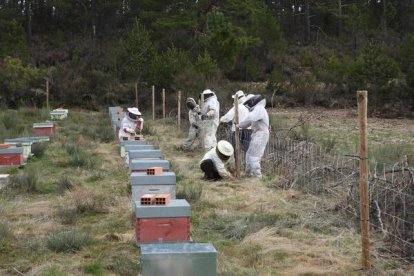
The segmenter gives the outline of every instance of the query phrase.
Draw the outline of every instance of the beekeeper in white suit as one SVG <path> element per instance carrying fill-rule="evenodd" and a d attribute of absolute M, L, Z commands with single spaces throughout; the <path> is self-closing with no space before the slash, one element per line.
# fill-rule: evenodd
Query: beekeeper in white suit
<path fill-rule="evenodd" d="M 223 179 L 233 179 L 233 174 L 229 171 L 234 171 L 235 164 L 234 163 L 234 155 L 233 157 L 234 150 L 233 146 L 229 142 L 222 140 L 217 143 L 217 146 L 214 147 L 205 154 L 200 163 L 200 168 L 204 174 L 204 179 L 209 180 L 217 181 Z"/>
<path fill-rule="evenodd" d="M 207 151 L 215 147 L 217 143 L 216 136 L 216 132 L 219 125 L 219 115 L 220 105 L 216 96 L 214 92 L 209 89 L 202 91 L 204 98 L 204 104 L 201 113 L 201 118 L 203 122 L 202 124 L 203 126 L 202 132 L 205 150 Z"/>
<path fill-rule="evenodd" d="M 238 104 L 239 122 L 243 121 L 249 113 L 248 108 L 244 104 L 246 97 L 243 91 L 239 90 L 232 96 L 233 100 L 236 96 L 238 99 Z M 235 148 L 235 139 L 234 141 L 235 136 L 234 131 L 235 133 L 235 110 L 234 105 L 227 113 L 220 118 L 220 123 L 227 123 L 232 122 L 232 128 L 231 126 L 232 136 L 232 144 Z M 240 137 L 241 147 L 244 153 L 247 151 L 249 145 L 251 133 L 251 126 L 246 129 L 240 129 Z"/>
<path fill-rule="evenodd" d="M 186 101 L 186 106 L 188 107 L 189 111 L 188 115 L 189 117 L 189 125 L 190 123 L 188 137 L 187 139 L 182 146 L 183 151 L 184 150 L 190 150 L 193 144 L 197 139 L 200 140 L 200 132 L 201 118 L 200 120 L 201 113 L 200 109 L 193 98 L 189 97 Z"/>
<path fill-rule="evenodd" d="M 119 132 L 119 139 L 123 141 L 123 137 L 129 137 L 127 138 L 133 137 L 135 136 L 137 131 L 141 131 L 143 127 L 143 123 L 144 121 L 142 117 L 141 116 L 141 112 L 139 112 L 138 108 L 134 107 L 132 108 L 128 108 L 126 113 L 125 116 L 121 122 L 121 126 Z"/>
<path fill-rule="evenodd" d="M 250 110 L 248 116 L 235 127 L 246 128 L 251 125 L 252 129 L 251 141 L 248 149 L 246 155 L 246 175 L 251 175 L 255 177 L 261 178 L 262 176 L 260 163 L 269 139 L 269 117 L 267 112 L 265 108 L 266 104 L 266 100 L 260 95 L 255 95 L 245 102 L 245 104 Z"/>

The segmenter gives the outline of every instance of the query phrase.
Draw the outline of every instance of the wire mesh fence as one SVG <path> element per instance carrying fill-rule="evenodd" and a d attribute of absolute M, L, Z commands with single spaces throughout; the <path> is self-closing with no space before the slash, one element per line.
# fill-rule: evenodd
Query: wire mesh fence
<path fill-rule="evenodd" d="M 262 160 L 262 172 L 268 176 L 277 176 L 274 185 L 280 188 L 289 189 L 293 188 L 312 194 L 330 194 L 338 203 L 338 207 L 352 217 L 359 220 L 359 157 L 355 154 L 345 154 L 333 149 L 331 145 L 323 146 L 307 139 L 303 140 L 294 140 L 284 133 L 272 132 Z M 406 156 L 401 156 L 399 161 L 390 165 L 370 159 L 369 183 L 370 207 L 370 217 L 371 229 L 379 233 L 386 245 L 382 250 L 387 256 L 392 256 L 403 262 L 410 264 L 414 263 L 414 168 Z M 232 141 L 233 134 L 227 127 L 219 127 L 217 138 Z M 244 163 L 244 154 L 242 154 L 242 167 Z"/>

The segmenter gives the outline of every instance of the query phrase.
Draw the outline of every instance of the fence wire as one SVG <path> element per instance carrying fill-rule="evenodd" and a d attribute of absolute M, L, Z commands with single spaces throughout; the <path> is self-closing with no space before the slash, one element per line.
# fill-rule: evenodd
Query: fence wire
<path fill-rule="evenodd" d="M 268 176 L 277 176 L 275 185 L 280 188 L 289 189 L 293 188 L 312 194 L 328 194 L 336 199 L 341 209 L 354 218 L 359 220 L 359 159 L 357 155 L 340 153 L 330 147 L 324 147 L 310 140 L 293 140 L 289 136 L 272 131 L 262 161 L 262 172 Z M 371 229 L 382 235 L 382 239 L 386 245 L 383 252 L 389 252 L 388 256 L 397 256 L 399 260 L 410 264 L 414 264 L 414 165 L 409 163 L 407 156 L 401 156 L 400 161 L 392 165 L 380 164 L 374 160 L 370 160 L 369 180 L 370 212 Z M 228 127 L 221 126 L 217 133 L 218 139 L 232 141 L 233 134 Z M 244 163 L 244 154 L 242 154 L 242 167 Z"/>

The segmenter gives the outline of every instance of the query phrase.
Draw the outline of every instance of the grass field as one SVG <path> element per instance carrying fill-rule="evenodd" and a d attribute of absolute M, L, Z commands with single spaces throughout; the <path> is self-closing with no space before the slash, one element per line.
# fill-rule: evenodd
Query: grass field
<path fill-rule="evenodd" d="M 0 194 L 0 275 L 137 275 L 139 271 L 139 251 L 134 242 L 134 215 L 131 209 L 131 199 L 128 193 L 128 174 L 119 155 L 118 143 L 112 139 L 108 114 L 94 112 L 71 111 L 67 120 L 59 122 L 58 133 L 49 144 L 42 156 L 32 158 L 24 169 L 1 169 L 0 173 L 10 173 L 14 175 L 13 185 Z M 160 147 L 177 175 L 177 197 L 190 200 L 192 210 L 191 231 L 193 240 L 199 242 L 211 242 L 219 252 L 218 267 L 219 275 L 361 275 L 358 224 L 335 209 L 336 202 L 327 195 L 314 196 L 297 191 L 271 188 L 269 181 L 279 176 L 267 176 L 265 181 L 244 178 L 236 181 L 214 183 L 202 181 L 198 163 L 202 156 L 202 152 L 183 152 L 178 149 L 185 137 L 185 131 L 178 132 L 172 122 L 156 121 L 146 125 L 149 142 Z M 46 119 L 44 110 L 19 110 L 17 119 L 10 119 L 10 111 L 0 113 L 0 128 L 7 131 L 0 134 L 1 138 L 30 133 L 32 123 Z M 342 145 L 338 128 L 351 136 L 358 132 L 347 119 L 352 121 L 355 117 L 339 116 L 337 122 L 326 112 L 318 118 L 311 118 L 309 132 L 318 140 L 325 131 L 338 134 L 337 144 Z M 406 275 L 414 272 L 413 267 L 407 267 L 378 253 L 383 245 L 373 241 L 374 269 L 367 274 L 376 275 L 381 274 Z M 413 129 L 376 119 L 381 129 L 377 144 L 383 143 L 381 137 L 389 136 L 389 141 L 400 141 L 409 144 L 413 142 Z M 305 112 L 298 110 L 275 110 L 272 121 L 280 125 L 289 125 Z"/>

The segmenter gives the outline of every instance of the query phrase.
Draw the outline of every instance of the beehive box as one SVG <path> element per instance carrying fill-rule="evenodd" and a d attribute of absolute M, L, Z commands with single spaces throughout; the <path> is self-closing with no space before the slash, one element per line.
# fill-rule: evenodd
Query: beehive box
<path fill-rule="evenodd" d="M 174 172 L 165 172 L 159 175 L 152 176 L 145 173 L 139 172 L 137 173 L 131 173 L 130 178 L 131 187 L 132 193 L 132 201 L 138 201 L 145 194 L 171 194 L 171 199 L 175 199 L 176 193 L 176 176 Z"/>
<path fill-rule="evenodd" d="M 189 203 L 183 199 L 179 200 L 171 200 L 168 205 L 141 205 L 139 200 L 135 202 L 136 224 L 136 240 L 137 244 L 145 243 L 181 241 L 190 241 L 190 218 L 191 212 Z"/>
<path fill-rule="evenodd" d="M 50 137 L 48 136 L 35 136 L 31 137 L 23 137 L 29 139 L 33 141 L 33 143 L 43 142 L 47 142 L 50 141 Z"/>
<path fill-rule="evenodd" d="M 162 157 L 162 155 L 161 150 L 157 149 L 143 149 L 139 150 L 133 150 L 125 151 L 125 157 L 124 155 L 125 160 L 125 164 L 128 168 L 131 161 L 131 160 L 138 159 L 161 159 Z"/>
<path fill-rule="evenodd" d="M 217 275 L 217 252 L 213 245 L 209 243 L 166 243 L 162 244 L 142 244 L 140 247 L 141 251 L 140 262 L 142 269 L 142 276 L 164 275 L 175 276 L 213 276 Z"/>
<path fill-rule="evenodd" d="M 54 111 L 50 111 L 50 116 L 52 120 L 62 120 L 66 118 L 67 118 L 68 112 L 65 111 L 67 110 L 52 110 Z"/>
<path fill-rule="evenodd" d="M 6 144 L 13 145 L 11 146 L 22 148 L 23 150 L 23 156 L 24 160 L 26 160 L 30 157 L 31 153 L 31 147 L 33 143 L 34 143 L 32 139 L 26 138 L 16 138 L 12 139 L 5 139 L 4 142 Z"/>
<path fill-rule="evenodd" d="M 52 136 L 55 132 L 55 127 L 54 123 L 50 122 L 46 122 L 42 123 L 33 123 L 33 130 L 35 135 L 40 136 Z"/>
<path fill-rule="evenodd" d="M 164 172 L 168 172 L 170 169 L 170 164 L 168 160 L 150 159 L 132 159 L 129 166 L 129 173 L 136 172 L 146 172 L 147 169 L 151 167 L 162 167 Z"/>
<path fill-rule="evenodd" d="M 9 183 L 9 174 L 0 174 L 0 190 L 7 186 Z"/>
<path fill-rule="evenodd" d="M 1 149 L 0 150 L 0 167 L 5 166 L 22 166 L 25 164 L 24 161 L 24 157 L 23 155 L 24 151 L 23 147 L 11 147 L 13 148 Z"/>
<path fill-rule="evenodd" d="M 123 109 L 119 106 L 115 106 L 113 107 L 108 107 L 108 112 L 110 115 L 115 114 L 119 111 L 123 111 Z"/>
<path fill-rule="evenodd" d="M 120 154 L 123 158 L 125 155 L 125 146 L 130 145 L 146 145 L 148 144 L 144 141 L 138 141 L 130 140 L 126 141 L 122 140 L 119 140 L 120 148 Z"/>
<path fill-rule="evenodd" d="M 146 145 L 138 144 L 140 145 L 133 144 L 129 144 L 124 146 L 124 150 L 125 151 L 121 152 L 121 157 L 123 157 L 124 158 L 126 153 L 132 150 L 146 150 L 153 149 L 155 148 L 151 145 Z"/>

